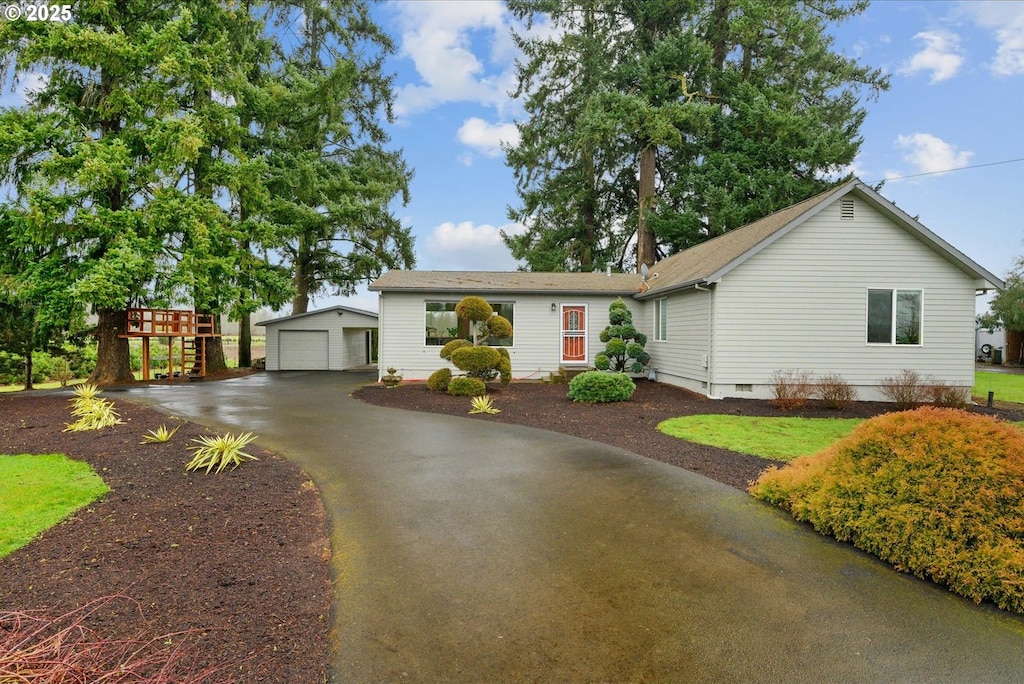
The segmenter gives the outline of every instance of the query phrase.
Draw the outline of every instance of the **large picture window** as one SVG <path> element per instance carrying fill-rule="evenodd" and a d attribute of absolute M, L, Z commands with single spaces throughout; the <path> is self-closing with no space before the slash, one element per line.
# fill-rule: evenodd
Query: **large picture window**
<path fill-rule="evenodd" d="M 655 341 L 663 341 L 667 340 L 667 298 L 661 298 L 655 301 L 654 314 L 654 337 Z"/>
<path fill-rule="evenodd" d="M 442 346 L 453 339 L 459 338 L 472 339 L 472 332 L 469 326 L 469 322 L 458 318 L 455 312 L 457 301 L 435 301 L 425 303 L 425 345 L 430 346 Z M 504 317 L 514 326 L 514 303 L 508 302 L 490 302 L 495 312 Z M 491 346 L 513 346 L 513 336 L 505 338 L 491 338 L 486 342 Z"/>
<path fill-rule="evenodd" d="M 868 344 L 920 345 L 922 336 L 922 322 L 923 294 L 921 290 L 868 289 L 867 340 Z"/>

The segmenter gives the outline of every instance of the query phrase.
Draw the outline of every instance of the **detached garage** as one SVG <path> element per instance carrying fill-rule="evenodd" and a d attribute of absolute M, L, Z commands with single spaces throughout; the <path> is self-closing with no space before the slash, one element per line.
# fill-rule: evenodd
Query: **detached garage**
<path fill-rule="evenodd" d="M 343 306 L 335 306 L 329 308 L 260 322 L 255 325 L 266 327 L 266 371 L 309 370 L 344 370 L 359 367 L 371 363 L 371 335 L 378 327 L 378 314 Z"/>

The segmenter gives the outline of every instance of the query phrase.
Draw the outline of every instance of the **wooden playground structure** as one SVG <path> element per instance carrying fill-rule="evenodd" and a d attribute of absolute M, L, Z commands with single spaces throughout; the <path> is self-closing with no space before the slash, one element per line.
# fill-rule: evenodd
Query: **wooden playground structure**
<path fill-rule="evenodd" d="M 206 373 L 206 357 L 205 352 L 207 339 L 221 337 L 215 330 L 213 314 L 201 314 L 184 310 L 129 308 L 127 312 L 127 331 L 123 338 L 142 338 L 142 380 L 150 380 L 150 338 L 168 338 L 168 378 L 175 377 L 175 356 L 180 348 L 180 377 L 204 377 Z M 180 337 L 180 346 L 175 342 Z"/>

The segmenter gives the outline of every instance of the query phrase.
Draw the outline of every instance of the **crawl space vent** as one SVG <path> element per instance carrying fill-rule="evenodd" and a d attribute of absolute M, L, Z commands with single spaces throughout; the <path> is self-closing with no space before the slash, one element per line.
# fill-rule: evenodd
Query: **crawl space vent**
<path fill-rule="evenodd" d="M 850 198 L 843 198 L 840 202 L 840 212 L 841 220 L 848 221 L 854 220 L 854 200 Z"/>

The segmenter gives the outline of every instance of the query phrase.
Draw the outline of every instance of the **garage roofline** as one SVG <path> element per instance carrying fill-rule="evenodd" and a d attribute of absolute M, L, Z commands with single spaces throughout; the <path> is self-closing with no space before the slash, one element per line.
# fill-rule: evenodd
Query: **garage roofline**
<path fill-rule="evenodd" d="M 304 313 L 270 319 L 264 321 L 256 322 L 255 325 L 262 326 L 301 318 L 333 311 L 337 311 L 339 315 L 347 312 L 360 315 L 368 316 L 374 318 L 379 318 L 379 313 L 340 305 L 336 305 L 328 308 L 310 311 Z"/>

